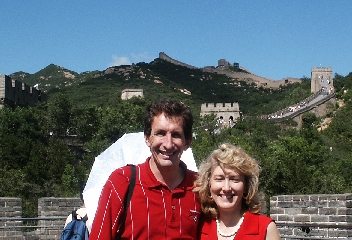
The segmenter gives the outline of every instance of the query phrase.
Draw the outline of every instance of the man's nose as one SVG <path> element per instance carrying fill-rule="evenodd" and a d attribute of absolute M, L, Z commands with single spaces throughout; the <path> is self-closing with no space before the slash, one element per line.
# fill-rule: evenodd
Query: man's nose
<path fill-rule="evenodd" d="M 166 149 L 167 148 L 172 148 L 173 146 L 173 140 L 171 134 L 166 134 L 164 138 L 164 143 L 163 143 Z"/>

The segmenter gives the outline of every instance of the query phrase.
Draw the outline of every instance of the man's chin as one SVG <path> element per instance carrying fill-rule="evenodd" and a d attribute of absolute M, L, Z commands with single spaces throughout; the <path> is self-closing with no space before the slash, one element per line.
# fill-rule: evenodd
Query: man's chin
<path fill-rule="evenodd" d="M 176 159 L 168 158 L 170 159 L 166 158 L 159 158 L 157 159 L 158 165 L 160 165 L 162 167 L 171 167 L 177 165 L 178 167 L 179 163 L 179 160 L 175 158 Z"/>

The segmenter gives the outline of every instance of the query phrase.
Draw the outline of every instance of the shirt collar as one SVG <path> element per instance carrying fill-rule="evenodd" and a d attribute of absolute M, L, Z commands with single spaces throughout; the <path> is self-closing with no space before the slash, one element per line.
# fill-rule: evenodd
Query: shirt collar
<path fill-rule="evenodd" d="M 151 158 L 149 156 L 145 162 L 141 164 L 141 166 L 143 170 L 141 170 L 147 174 L 141 174 L 142 179 L 140 180 L 143 182 L 147 185 L 148 189 L 149 188 L 167 187 L 164 184 L 157 180 L 153 173 L 152 172 L 150 167 L 149 162 Z M 193 189 L 193 186 L 196 175 L 196 173 L 187 169 L 187 165 L 181 160 L 179 166 L 184 170 L 185 174 L 185 176 L 181 183 L 173 190 L 176 191 L 183 191 L 191 189 Z M 189 172 L 193 173 L 193 177 L 191 173 L 190 175 Z"/>

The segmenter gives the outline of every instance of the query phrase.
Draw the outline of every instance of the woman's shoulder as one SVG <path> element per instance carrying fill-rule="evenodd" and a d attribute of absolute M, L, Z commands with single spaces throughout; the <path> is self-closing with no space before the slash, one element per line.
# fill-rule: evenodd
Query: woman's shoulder
<path fill-rule="evenodd" d="M 255 217 L 263 219 L 267 219 L 267 218 L 271 219 L 271 218 L 263 213 L 255 213 L 248 211 L 244 214 L 252 217 Z"/>
<path fill-rule="evenodd" d="M 254 218 L 259 219 L 261 221 L 266 221 L 270 222 L 274 220 L 268 216 L 261 213 L 253 213 L 249 211 L 248 210 L 245 214 L 245 219 L 246 217 L 248 218 L 252 218 L 250 219 Z"/>

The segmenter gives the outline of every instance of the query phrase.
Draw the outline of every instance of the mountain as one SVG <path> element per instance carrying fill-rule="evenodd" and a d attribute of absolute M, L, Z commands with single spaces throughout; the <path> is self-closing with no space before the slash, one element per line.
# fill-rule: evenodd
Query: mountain
<path fill-rule="evenodd" d="M 94 104 L 103 106 L 108 104 L 112 104 L 121 98 L 121 92 L 125 89 L 143 89 L 144 97 L 146 101 L 150 101 L 166 97 L 178 99 L 193 105 L 200 106 L 201 103 L 213 103 L 238 102 L 242 111 L 246 113 L 260 113 L 264 112 L 269 113 L 272 109 L 276 110 L 285 107 L 289 104 L 297 102 L 310 94 L 310 90 L 308 85 L 298 83 L 288 84 L 277 89 L 265 88 L 254 83 L 222 74 L 208 72 L 175 64 L 165 60 L 158 58 L 148 64 L 143 62 L 135 64 L 111 67 L 102 71 L 84 72 L 80 74 L 56 65 L 52 64 L 34 74 L 30 74 L 22 72 L 18 72 L 11 75 L 12 78 L 23 82 L 31 86 L 39 84 L 39 89 L 50 95 L 60 91 L 66 91 L 76 104 Z M 287 97 L 295 88 L 300 88 L 304 87 L 298 98 Z"/>
<path fill-rule="evenodd" d="M 23 72 L 17 72 L 10 75 L 12 79 L 20 81 L 25 83 L 31 86 L 34 86 L 38 84 L 40 90 L 47 92 L 53 89 L 62 89 L 65 87 L 77 84 L 81 81 L 92 76 L 93 72 L 86 72 L 79 74 L 75 72 L 59 66 L 52 64 L 48 65 L 48 66 L 34 74 L 31 74 Z"/>

